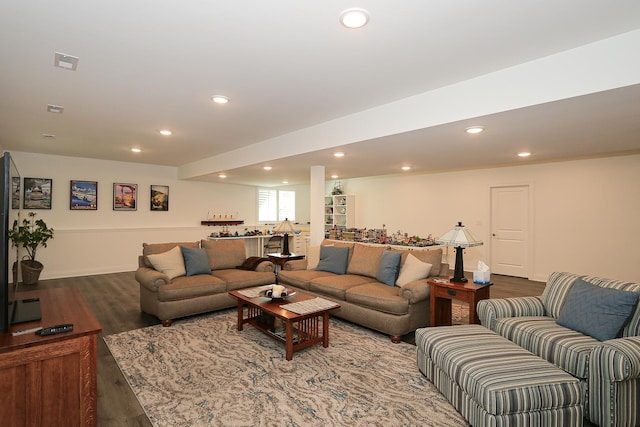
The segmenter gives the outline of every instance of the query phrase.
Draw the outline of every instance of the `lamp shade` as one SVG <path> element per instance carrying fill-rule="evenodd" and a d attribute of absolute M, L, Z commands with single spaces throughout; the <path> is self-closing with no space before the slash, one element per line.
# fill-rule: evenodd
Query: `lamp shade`
<path fill-rule="evenodd" d="M 286 218 L 285 220 L 281 222 L 278 226 L 274 228 L 274 232 L 285 233 L 292 233 L 295 231 L 293 226 L 291 222 Z"/>
<path fill-rule="evenodd" d="M 436 240 L 437 244 L 447 245 L 457 247 L 464 247 L 462 248 L 478 246 L 483 245 L 483 242 L 477 238 L 467 229 L 462 224 L 462 222 L 458 222 L 458 224 L 452 229 Z"/>

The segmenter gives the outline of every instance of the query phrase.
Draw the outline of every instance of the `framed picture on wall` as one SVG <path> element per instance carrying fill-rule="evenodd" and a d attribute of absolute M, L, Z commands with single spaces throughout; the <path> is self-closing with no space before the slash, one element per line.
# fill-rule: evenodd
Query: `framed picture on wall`
<path fill-rule="evenodd" d="M 70 180 L 70 210 L 97 210 L 97 205 L 98 201 L 97 197 L 98 185 L 97 181 L 88 181 Z"/>
<path fill-rule="evenodd" d="M 133 211 L 137 210 L 138 184 L 118 183 L 113 183 L 113 210 L 122 211 Z"/>
<path fill-rule="evenodd" d="M 20 209 L 20 194 L 21 190 L 20 181 L 21 183 L 20 177 L 12 177 L 12 181 L 11 186 L 12 184 L 11 193 L 11 201 L 12 209 Z"/>
<path fill-rule="evenodd" d="M 44 178 L 24 178 L 23 209 L 51 209 L 52 183 L 52 179 Z"/>
<path fill-rule="evenodd" d="M 159 185 L 150 185 L 150 211 L 169 211 L 169 186 Z"/>

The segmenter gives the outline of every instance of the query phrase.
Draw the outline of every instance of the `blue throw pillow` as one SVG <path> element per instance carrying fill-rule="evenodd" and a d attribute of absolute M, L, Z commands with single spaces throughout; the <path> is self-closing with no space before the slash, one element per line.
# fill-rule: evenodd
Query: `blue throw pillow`
<path fill-rule="evenodd" d="M 337 274 L 345 274 L 347 269 L 349 253 L 349 247 L 327 246 L 321 246 L 320 253 L 320 259 L 316 268 L 317 271 L 325 271 Z"/>
<path fill-rule="evenodd" d="M 385 250 L 383 253 L 380 261 L 376 278 L 377 280 L 390 286 L 394 286 L 398 276 L 399 271 L 399 267 L 401 259 L 401 253 Z"/>
<path fill-rule="evenodd" d="M 617 337 L 636 309 L 640 296 L 640 292 L 632 292 L 609 288 L 605 288 L 592 284 L 581 279 L 577 279 L 568 294 L 557 320 L 558 324 L 588 335 L 601 341 L 605 341 Z"/>
<path fill-rule="evenodd" d="M 205 249 L 199 248 L 192 248 L 181 246 L 182 254 L 183 254 L 186 272 L 186 276 L 191 276 L 201 274 L 210 274 L 211 270 L 207 253 Z"/>

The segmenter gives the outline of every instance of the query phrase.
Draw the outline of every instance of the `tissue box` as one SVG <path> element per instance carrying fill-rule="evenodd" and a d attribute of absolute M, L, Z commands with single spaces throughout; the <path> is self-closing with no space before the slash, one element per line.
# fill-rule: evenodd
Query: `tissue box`
<path fill-rule="evenodd" d="M 473 273 L 473 279 L 474 283 L 481 284 L 486 284 L 490 283 L 490 271 L 486 271 L 474 270 Z"/>

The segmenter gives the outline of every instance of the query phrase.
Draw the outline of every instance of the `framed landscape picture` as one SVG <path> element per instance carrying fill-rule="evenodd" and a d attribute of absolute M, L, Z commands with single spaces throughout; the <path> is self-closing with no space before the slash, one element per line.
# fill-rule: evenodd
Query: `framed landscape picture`
<path fill-rule="evenodd" d="M 44 178 L 24 178 L 23 209 L 51 209 L 52 183 L 52 179 Z"/>
<path fill-rule="evenodd" d="M 150 190 L 150 211 L 169 211 L 169 186 L 159 185 L 151 185 Z"/>
<path fill-rule="evenodd" d="M 97 210 L 97 199 L 98 183 L 95 181 L 88 181 L 70 180 L 70 210 Z"/>
<path fill-rule="evenodd" d="M 137 210 L 138 184 L 117 183 L 113 183 L 113 210 L 124 211 L 133 211 Z"/>

